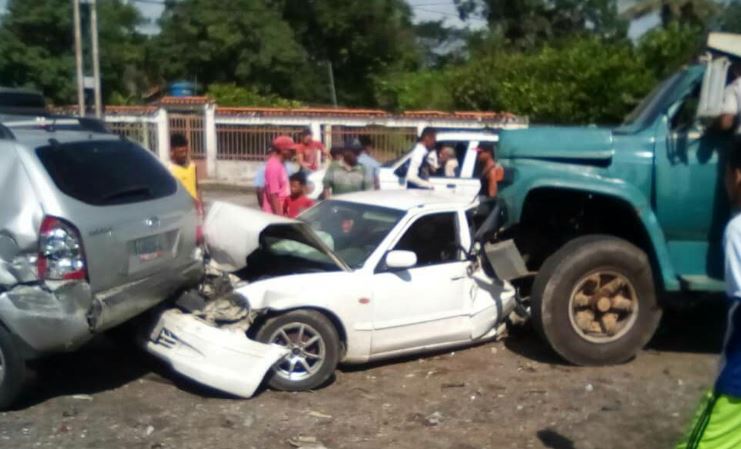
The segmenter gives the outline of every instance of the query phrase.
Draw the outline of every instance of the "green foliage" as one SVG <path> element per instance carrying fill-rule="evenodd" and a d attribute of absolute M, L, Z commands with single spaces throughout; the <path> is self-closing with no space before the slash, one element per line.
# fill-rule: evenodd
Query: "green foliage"
<path fill-rule="evenodd" d="M 68 0 L 36 0 L 32 2 L 21 0 L 10 0 L 0 26 L 0 85 L 29 87 L 41 90 L 47 98 L 56 103 L 73 103 L 76 93 L 74 57 L 74 39 L 72 29 L 72 5 Z M 140 19 L 137 9 L 119 0 L 98 0 L 99 34 L 103 92 L 105 100 L 130 96 L 147 82 L 143 78 L 142 37 L 134 30 Z"/>
<path fill-rule="evenodd" d="M 426 21 L 414 25 L 414 31 L 416 36 L 416 40 L 422 59 L 421 63 L 425 67 L 442 67 L 447 65 L 464 63 L 468 55 L 467 44 L 475 33 L 470 30 L 463 28 L 455 28 L 444 25 L 443 21 Z"/>
<path fill-rule="evenodd" d="M 662 79 L 674 72 L 680 67 L 692 61 L 692 58 L 698 55 L 704 44 L 705 33 L 703 29 L 694 25 L 673 22 L 664 27 L 653 29 L 644 35 L 638 45 L 638 52 L 645 64 L 653 73 L 657 79 Z"/>
<path fill-rule="evenodd" d="M 160 21 L 161 33 L 153 42 L 153 51 L 162 79 L 169 81 L 180 79 L 196 80 L 207 86 L 213 83 L 236 83 L 240 85 L 253 85 L 262 91 L 270 91 L 283 96 L 300 97 L 302 83 L 307 79 L 307 56 L 296 40 L 292 29 L 277 10 L 259 0 L 222 0 L 217 5 L 211 0 L 184 0 L 168 3 Z"/>
<path fill-rule="evenodd" d="M 303 105 L 299 101 L 285 99 L 271 94 L 265 95 L 259 93 L 254 88 L 238 86 L 233 83 L 214 83 L 209 86 L 207 90 L 207 95 L 213 99 L 219 106 L 236 107 L 274 107 L 295 108 Z"/>
<path fill-rule="evenodd" d="M 411 10 L 404 0 L 283 0 L 282 13 L 312 62 L 311 69 L 313 74 L 319 74 L 321 80 L 326 80 L 327 62 L 332 64 L 338 100 L 341 104 L 366 106 L 374 104 L 373 77 L 399 70 L 416 68 L 419 58 L 411 21 Z M 325 93 L 315 98 L 298 97 L 302 99 L 329 101 L 327 83 L 322 81 L 321 88 Z"/>
<path fill-rule="evenodd" d="M 724 9 L 719 21 L 719 28 L 723 31 L 735 33 L 741 33 L 741 0 L 732 0 Z"/>
<path fill-rule="evenodd" d="M 687 24 L 701 27 L 707 24 L 724 9 L 719 1 L 713 0 L 638 0 L 623 12 L 622 16 L 631 19 L 636 19 L 652 13 L 659 13 L 664 26 L 674 23 Z"/>
<path fill-rule="evenodd" d="M 623 39 L 627 31 L 627 23 L 618 15 L 617 0 L 455 0 L 462 17 L 478 14 L 487 19 L 491 32 L 511 45 L 524 49 L 537 47 L 552 41 L 581 36 L 595 36 L 605 39 Z"/>
<path fill-rule="evenodd" d="M 458 108 L 467 109 L 502 110 L 529 116 L 534 122 L 575 123 L 610 123 L 619 122 L 627 111 L 636 104 L 652 85 L 653 77 L 636 56 L 632 46 L 627 43 L 605 43 L 593 37 L 569 41 L 558 47 L 545 47 L 533 53 L 505 52 L 476 61 L 454 74 L 451 82 L 453 97 Z"/>
<path fill-rule="evenodd" d="M 328 62 L 332 63 L 337 95 L 341 104 L 369 106 L 373 102 L 372 77 L 394 70 L 413 67 L 417 59 L 408 6 L 402 0 L 278 0 L 267 2 L 260 0 L 223 0 L 215 8 L 213 0 L 182 0 L 168 3 L 160 23 L 162 32 L 155 40 L 154 51 L 161 64 L 160 74 L 163 79 L 197 79 L 201 84 L 226 83 L 253 86 L 258 92 L 317 103 L 330 103 L 328 80 Z"/>
<path fill-rule="evenodd" d="M 375 83 L 376 101 L 381 107 L 391 110 L 431 109 L 438 110 L 452 110 L 455 104 L 450 87 L 450 70 L 428 70 L 419 72 L 395 73 L 382 78 L 378 78 Z"/>

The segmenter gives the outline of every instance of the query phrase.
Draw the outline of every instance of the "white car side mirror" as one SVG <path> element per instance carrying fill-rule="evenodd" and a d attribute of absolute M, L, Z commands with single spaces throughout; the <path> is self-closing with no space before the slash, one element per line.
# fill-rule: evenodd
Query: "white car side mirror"
<path fill-rule="evenodd" d="M 413 267 L 417 264 L 417 257 L 415 253 L 411 251 L 401 250 L 396 250 L 388 252 L 385 259 L 385 263 L 388 268 L 395 269 L 405 269 Z"/>

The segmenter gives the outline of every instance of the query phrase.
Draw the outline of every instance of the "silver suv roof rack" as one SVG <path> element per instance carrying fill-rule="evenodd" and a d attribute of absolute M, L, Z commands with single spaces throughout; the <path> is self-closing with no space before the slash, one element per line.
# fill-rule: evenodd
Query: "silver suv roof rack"
<path fill-rule="evenodd" d="M 10 117 L 0 117 L 0 124 L 9 130 L 22 129 L 37 129 L 49 132 L 53 132 L 57 130 L 72 130 L 87 131 L 110 134 L 103 121 L 99 119 L 93 118 L 69 116 L 38 116 L 33 118 L 18 116 L 12 116 Z"/>

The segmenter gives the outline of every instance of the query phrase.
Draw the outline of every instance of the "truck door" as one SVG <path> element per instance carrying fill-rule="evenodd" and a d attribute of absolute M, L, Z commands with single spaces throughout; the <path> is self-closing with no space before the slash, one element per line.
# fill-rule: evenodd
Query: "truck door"
<path fill-rule="evenodd" d="M 661 131 L 657 133 L 655 160 L 656 183 L 654 200 L 658 218 L 663 229 L 674 268 L 689 288 L 707 289 L 713 282 L 712 278 L 722 279 L 723 256 L 721 246 L 722 234 L 728 211 L 727 201 L 723 186 L 724 152 L 731 139 L 729 135 L 704 126 L 695 118 L 699 101 L 701 85 L 699 81 L 688 88 L 687 94 L 669 108 Z"/>

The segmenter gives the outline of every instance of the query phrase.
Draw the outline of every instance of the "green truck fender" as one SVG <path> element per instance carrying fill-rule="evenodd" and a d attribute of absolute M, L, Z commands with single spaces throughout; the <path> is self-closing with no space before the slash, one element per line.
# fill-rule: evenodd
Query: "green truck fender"
<path fill-rule="evenodd" d="M 594 195 L 600 195 L 621 201 L 630 206 L 639 220 L 650 242 L 653 252 L 648 254 L 654 262 L 655 277 L 661 280 L 665 291 L 679 291 L 680 285 L 677 275 L 670 258 L 664 234 L 647 198 L 637 187 L 621 180 L 603 176 L 599 171 L 581 167 L 578 173 L 572 173 L 572 176 L 565 176 L 565 172 L 574 172 L 573 166 L 567 167 L 561 164 L 544 161 L 518 160 L 510 169 L 514 169 L 515 174 L 526 172 L 531 174 L 528 180 L 520 179 L 514 184 L 503 188 L 499 195 L 507 210 L 507 222 L 504 227 L 509 227 L 520 222 L 522 211 L 529 194 L 539 189 L 569 190 Z M 533 170 L 531 166 L 526 170 L 518 170 L 518 166 L 531 165 L 539 165 L 539 170 Z"/>

